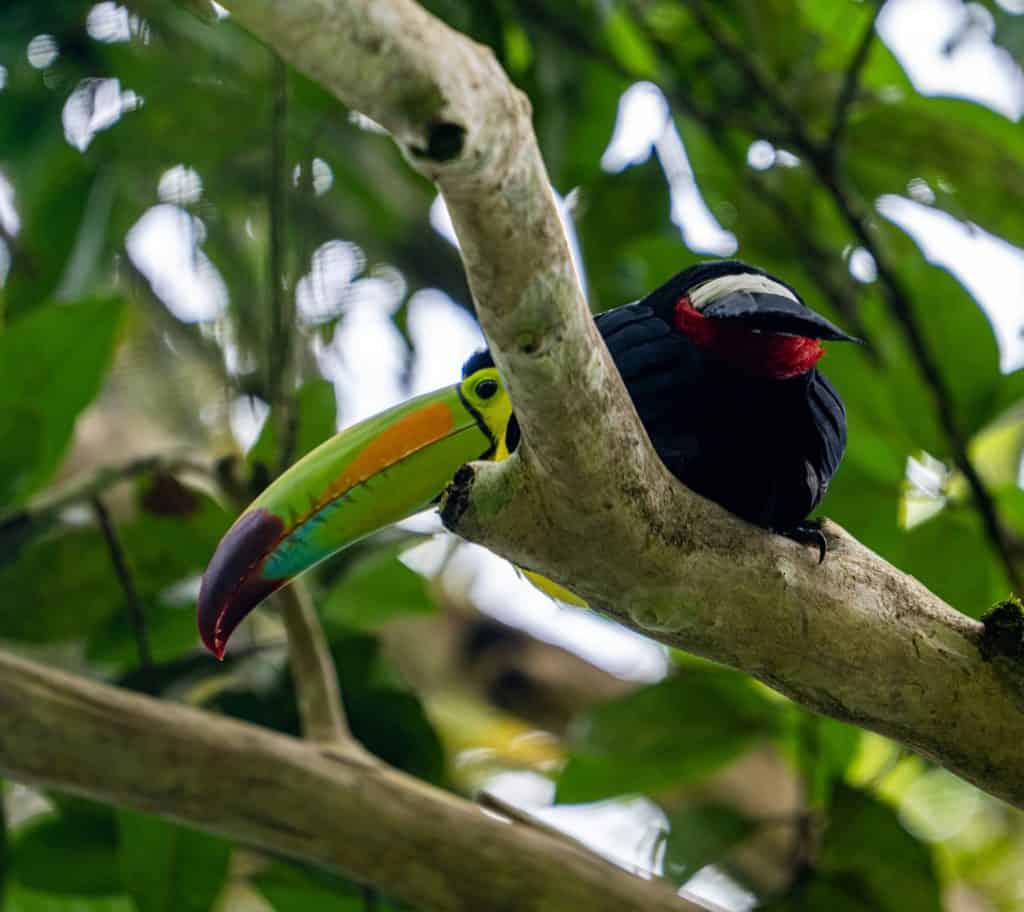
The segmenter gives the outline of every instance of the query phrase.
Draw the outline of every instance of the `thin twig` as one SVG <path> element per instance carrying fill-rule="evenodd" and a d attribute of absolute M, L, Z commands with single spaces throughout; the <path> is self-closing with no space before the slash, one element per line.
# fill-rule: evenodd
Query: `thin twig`
<path fill-rule="evenodd" d="M 277 594 L 287 635 L 290 665 L 294 681 L 304 737 L 317 742 L 338 744 L 351 742 L 341 698 L 336 669 L 323 629 L 317 617 L 307 588 L 302 580 L 297 580 Z"/>
<path fill-rule="evenodd" d="M 101 497 L 97 495 L 92 500 L 93 509 L 108 548 L 114 570 L 124 595 L 136 642 L 140 669 L 145 678 L 149 679 L 154 669 L 154 664 L 150 647 L 144 608 L 113 520 Z"/>
<path fill-rule="evenodd" d="M 995 502 L 969 455 L 968 445 L 956 416 L 953 396 L 938 364 L 929 347 L 912 307 L 910 295 L 889 263 L 887 255 L 871 234 L 866 216 L 859 212 L 850 195 L 845 192 L 835 171 L 819 172 L 819 176 L 830 192 L 837 208 L 861 244 L 875 260 L 880 286 L 890 311 L 903 331 L 921 375 L 931 395 L 939 422 L 946 437 L 955 464 L 965 477 L 982 520 L 986 534 L 1000 558 L 1012 589 L 1017 592 L 1023 591 L 1021 577 L 1014 555 L 1012 544 L 999 518 Z"/>
<path fill-rule="evenodd" d="M 881 7 L 877 7 L 861 38 L 846 69 L 843 85 L 837 98 L 832 124 L 826 143 L 833 158 L 837 156 L 842 136 L 848 122 L 850 109 L 858 93 L 861 74 L 870 54 L 876 34 L 876 22 Z"/>

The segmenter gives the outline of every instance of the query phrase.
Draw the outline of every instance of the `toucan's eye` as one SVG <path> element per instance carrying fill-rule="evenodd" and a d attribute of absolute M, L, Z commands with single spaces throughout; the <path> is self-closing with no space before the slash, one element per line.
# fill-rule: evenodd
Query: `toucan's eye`
<path fill-rule="evenodd" d="M 478 382 L 474 389 L 476 396 L 483 400 L 487 400 L 493 397 L 498 391 L 498 383 L 492 379 L 485 379 Z"/>

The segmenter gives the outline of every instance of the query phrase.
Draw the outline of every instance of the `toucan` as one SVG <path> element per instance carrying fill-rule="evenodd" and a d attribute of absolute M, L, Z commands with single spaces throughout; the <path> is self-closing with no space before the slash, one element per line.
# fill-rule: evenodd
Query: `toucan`
<path fill-rule="evenodd" d="M 749 522 L 804 542 L 817 542 L 824 558 L 824 539 L 807 517 L 822 499 L 846 447 L 846 415 L 840 395 L 815 366 L 823 352 L 822 340 L 858 341 L 806 306 L 793 287 L 761 270 L 733 259 L 694 264 L 640 300 L 599 314 L 594 318 L 653 446 L 664 464 L 683 484 Z M 263 599 L 314 564 L 371 533 L 435 504 L 458 468 L 469 460 L 502 460 L 517 448 L 521 434 L 510 400 L 488 349 L 469 357 L 459 383 L 413 399 L 346 429 L 312 451 L 275 480 L 241 515 L 221 540 L 203 576 L 198 603 L 198 627 L 205 645 L 221 658 L 232 631 Z"/>

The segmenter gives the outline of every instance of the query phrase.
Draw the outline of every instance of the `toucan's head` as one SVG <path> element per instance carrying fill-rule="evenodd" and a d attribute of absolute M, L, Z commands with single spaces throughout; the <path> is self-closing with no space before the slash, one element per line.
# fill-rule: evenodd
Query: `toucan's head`
<path fill-rule="evenodd" d="M 696 265 L 680 273 L 651 295 L 652 305 L 677 329 L 698 345 L 746 373 L 781 380 L 802 374 L 811 369 L 824 352 L 820 340 L 858 341 L 806 306 L 791 286 L 757 268 L 735 260 L 724 260 Z"/>
<path fill-rule="evenodd" d="M 232 631 L 267 596 L 313 565 L 371 533 L 425 509 L 437 499 L 460 466 L 472 460 L 505 458 L 519 436 L 511 416 L 511 403 L 489 354 L 481 351 L 466 363 L 461 383 L 410 400 L 343 431 L 312 451 L 271 484 L 243 513 L 224 536 L 204 573 L 198 603 L 198 627 L 205 645 L 221 658 Z"/>

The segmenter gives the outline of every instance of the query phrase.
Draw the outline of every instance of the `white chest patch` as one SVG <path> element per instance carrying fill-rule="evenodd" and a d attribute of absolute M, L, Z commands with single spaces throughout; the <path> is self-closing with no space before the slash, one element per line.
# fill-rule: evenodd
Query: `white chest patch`
<path fill-rule="evenodd" d="M 691 306 L 698 311 L 703 310 L 706 306 L 731 294 L 740 292 L 770 294 L 787 298 L 799 303 L 799 299 L 785 286 L 765 276 L 751 273 L 742 273 L 723 276 L 705 282 L 688 292 L 688 296 Z"/>

